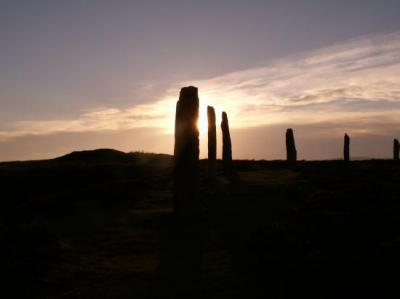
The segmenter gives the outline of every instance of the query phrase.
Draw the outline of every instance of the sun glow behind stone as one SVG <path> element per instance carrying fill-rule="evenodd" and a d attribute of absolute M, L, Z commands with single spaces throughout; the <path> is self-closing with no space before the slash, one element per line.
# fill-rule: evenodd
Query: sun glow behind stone
<path fill-rule="evenodd" d="M 207 104 L 203 103 L 200 103 L 199 112 L 198 127 L 200 135 L 206 135 L 208 131 L 208 127 L 207 110 Z"/>
<path fill-rule="evenodd" d="M 199 115 L 198 126 L 200 135 L 206 135 L 208 132 L 208 124 L 207 107 L 210 106 L 214 107 L 216 116 L 216 122 L 217 130 L 222 118 L 221 115 L 223 110 L 224 111 L 228 109 L 226 108 L 222 108 L 214 97 L 210 96 L 205 93 L 204 95 L 200 94 L 199 96 L 200 100 L 199 107 Z M 200 90 L 201 92 L 201 87 Z"/>

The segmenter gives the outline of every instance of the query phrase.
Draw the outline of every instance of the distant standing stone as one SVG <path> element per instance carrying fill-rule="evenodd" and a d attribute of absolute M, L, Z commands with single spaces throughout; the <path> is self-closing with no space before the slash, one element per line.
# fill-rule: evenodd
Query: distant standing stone
<path fill-rule="evenodd" d="M 296 149 L 294 136 L 293 129 L 289 128 L 286 132 L 286 143 L 287 157 L 287 161 L 291 163 L 295 163 L 297 160 L 297 151 Z"/>
<path fill-rule="evenodd" d="M 399 161 L 399 157 L 400 145 L 398 139 L 394 139 L 393 146 L 393 159 L 397 161 L 398 159 Z"/>
<path fill-rule="evenodd" d="M 224 171 L 227 175 L 228 174 L 232 172 L 232 152 L 231 139 L 228 120 L 227 114 L 226 112 L 222 112 L 222 120 L 221 125 L 223 141 L 223 165 Z"/>
<path fill-rule="evenodd" d="M 175 133 L 174 162 L 174 209 L 179 214 L 189 216 L 200 212 L 200 205 L 198 196 L 199 180 L 199 132 L 197 124 L 199 113 L 199 105 L 198 90 L 195 86 L 181 88 L 179 99 L 176 106 Z"/>
<path fill-rule="evenodd" d="M 216 176 L 216 142 L 217 144 L 216 135 L 216 120 L 215 111 L 213 107 L 209 106 L 207 107 L 208 129 L 208 175 L 209 179 L 214 180 Z"/>
<path fill-rule="evenodd" d="M 346 134 L 345 133 L 344 140 L 344 161 L 348 162 L 349 160 L 350 162 L 350 137 Z"/>

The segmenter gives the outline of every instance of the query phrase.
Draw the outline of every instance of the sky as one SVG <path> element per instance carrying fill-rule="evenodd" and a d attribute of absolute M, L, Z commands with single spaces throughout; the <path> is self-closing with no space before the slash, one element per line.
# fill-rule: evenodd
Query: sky
<path fill-rule="evenodd" d="M 181 87 L 191 85 L 199 87 L 200 107 L 200 135 L 201 157 L 206 157 L 206 105 L 214 105 L 219 123 L 221 111 L 226 111 L 230 120 L 234 159 L 285 159 L 284 133 L 289 127 L 294 129 L 299 158 L 308 160 L 341 158 L 344 132 L 351 136 L 351 155 L 355 158 L 391 158 L 393 138 L 400 138 L 400 4 L 397 0 L 343 0 L 329 1 L 305 0 L 200 1 L 48 0 L 0 0 L 0 161 L 53 158 L 75 150 L 107 148 L 129 151 L 172 153 L 175 106 Z M 219 133 L 218 140 L 220 157 L 221 137 Z"/>

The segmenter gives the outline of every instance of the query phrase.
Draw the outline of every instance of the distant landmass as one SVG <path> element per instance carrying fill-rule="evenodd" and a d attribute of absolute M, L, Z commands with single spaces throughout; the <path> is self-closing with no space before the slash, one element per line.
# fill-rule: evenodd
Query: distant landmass
<path fill-rule="evenodd" d="M 127 153 L 120 151 L 112 149 L 96 149 L 94 150 L 76 151 L 54 159 L 57 161 L 79 162 L 92 163 L 125 163 L 142 161 L 146 161 L 150 159 L 169 159 L 173 157 L 171 155 L 163 154 L 150 153 L 138 152 L 131 152 Z"/>

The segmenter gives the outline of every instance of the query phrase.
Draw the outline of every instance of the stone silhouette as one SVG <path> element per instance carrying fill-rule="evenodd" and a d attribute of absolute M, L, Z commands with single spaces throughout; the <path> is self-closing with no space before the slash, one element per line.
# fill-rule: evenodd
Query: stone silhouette
<path fill-rule="evenodd" d="M 397 161 L 398 159 L 399 161 L 399 157 L 400 145 L 398 139 L 394 139 L 393 146 L 393 159 Z"/>
<path fill-rule="evenodd" d="M 198 195 L 199 181 L 199 132 L 197 124 L 199 113 L 199 105 L 198 90 L 195 86 L 181 88 L 179 99 L 176 106 L 175 133 L 174 162 L 174 208 L 178 215 L 191 215 L 196 214 L 200 211 L 200 207 Z"/>
<path fill-rule="evenodd" d="M 350 162 L 350 137 L 346 134 L 345 133 L 344 140 L 344 161 L 348 162 L 349 160 Z"/>
<path fill-rule="evenodd" d="M 223 141 L 223 156 L 222 154 L 223 162 L 223 168 L 225 173 L 228 174 L 232 172 L 232 152 L 231 139 L 230 135 L 228 119 L 227 114 L 226 112 L 222 112 L 222 120 L 221 125 Z"/>
<path fill-rule="evenodd" d="M 199 198 L 199 130 L 197 125 L 199 114 L 199 106 L 198 89 L 192 86 L 181 88 L 179 99 L 176 106 L 174 160 L 174 207 L 177 217 L 164 218 L 160 226 L 160 262 L 158 275 L 155 282 L 156 286 L 150 292 L 149 298 L 194 298 L 194 294 L 200 293 L 201 288 L 202 266 L 202 237 L 198 222 L 201 210 Z"/>
<path fill-rule="evenodd" d="M 292 129 L 290 127 L 286 132 L 286 143 L 287 157 L 287 161 L 291 163 L 295 163 L 297 160 L 297 153 L 295 143 L 294 134 Z"/>
<path fill-rule="evenodd" d="M 216 124 L 216 120 L 215 111 L 213 107 L 209 106 L 207 107 L 208 127 L 208 178 L 212 180 L 215 179 L 216 175 Z"/>

